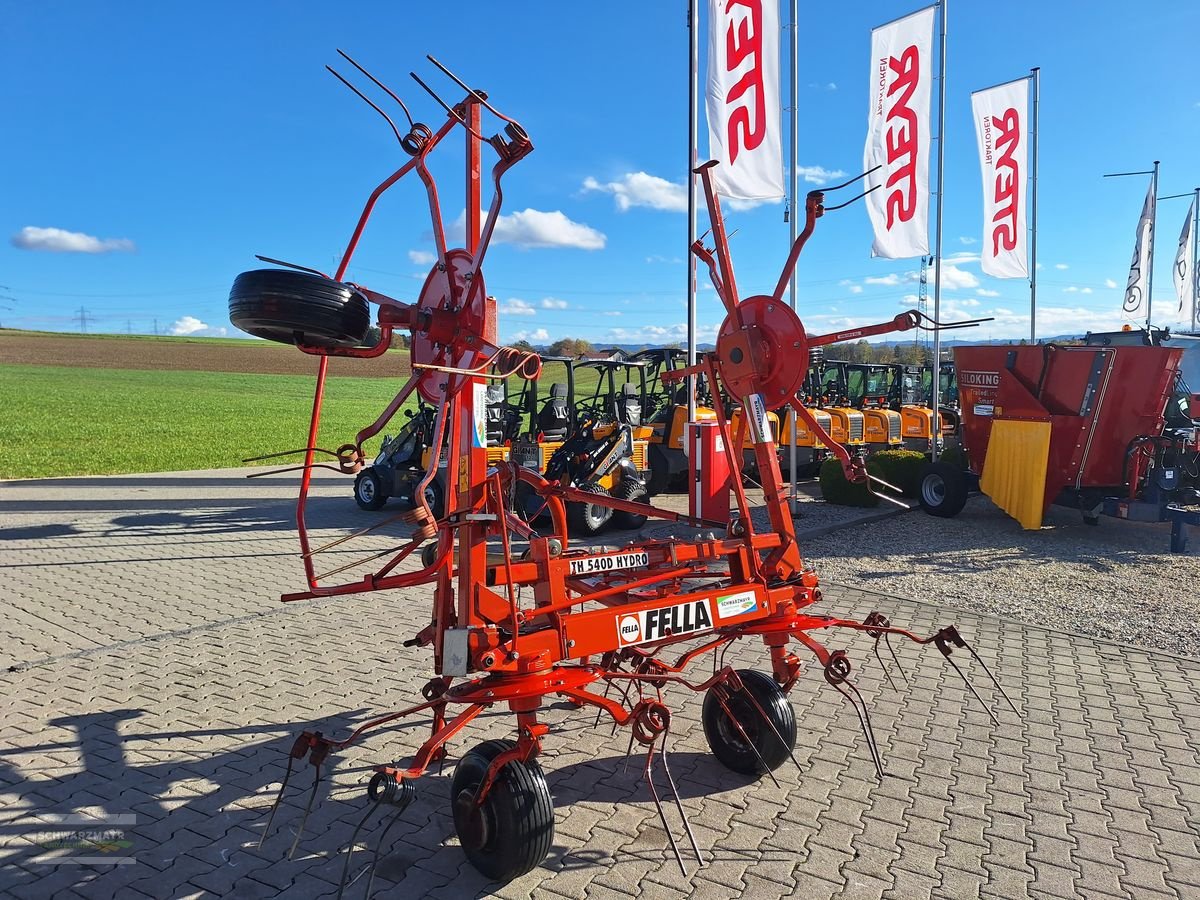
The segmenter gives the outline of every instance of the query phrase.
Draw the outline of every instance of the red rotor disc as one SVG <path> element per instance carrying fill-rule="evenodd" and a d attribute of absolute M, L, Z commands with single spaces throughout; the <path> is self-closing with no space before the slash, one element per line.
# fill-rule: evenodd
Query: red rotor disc
<path fill-rule="evenodd" d="M 764 294 L 741 301 L 736 312 L 726 317 L 717 336 L 717 364 L 721 377 L 731 396 L 739 401 L 751 393 L 761 393 L 768 409 L 775 409 L 787 403 L 803 383 L 808 371 L 809 359 L 808 339 L 800 319 L 788 305 Z"/>
<path fill-rule="evenodd" d="M 429 325 L 413 332 L 411 351 L 412 363 L 460 368 L 473 368 L 485 358 L 479 350 L 485 340 L 486 316 L 486 293 L 481 272 L 469 281 L 466 277 L 472 266 L 472 255 L 463 249 L 452 249 L 446 253 L 447 268 L 443 271 L 435 264 L 426 279 L 417 302 L 418 316 L 431 315 Z M 425 400 L 436 405 L 444 403 L 448 381 L 454 376 L 428 369 L 419 376 L 418 391 Z M 462 307 L 456 309 L 452 301 L 454 295 L 461 299 Z M 470 346 L 465 340 L 471 337 L 476 338 Z M 451 278 L 455 289 L 451 292 Z"/>

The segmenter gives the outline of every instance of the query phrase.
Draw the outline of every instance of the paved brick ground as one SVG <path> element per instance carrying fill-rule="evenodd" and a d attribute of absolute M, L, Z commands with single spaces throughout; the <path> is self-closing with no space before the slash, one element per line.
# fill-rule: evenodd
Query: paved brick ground
<path fill-rule="evenodd" d="M 214 473 L 0 484 L 0 613 L 3 623 L 3 688 L 0 692 L 0 893 L 18 897 L 328 896 L 334 894 L 371 765 L 404 759 L 421 742 L 422 729 L 389 730 L 341 757 L 332 782 L 323 787 L 296 860 L 285 860 L 311 774 L 301 772 L 262 851 L 255 849 L 294 732 L 309 725 L 336 732 L 376 711 L 403 706 L 429 676 L 429 653 L 398 645 L 429 614 L 426 590 L 281 606 L 275 596 L 298 585 L 288 486 Z M 624 765 L 625 736 L 592 727 L 593 715 L 555 708 L 545 764 L 558 812 L 554 849 L 542 867 L 502 889 L 487 883 L 466 863 L 452 834 L 445 776 L 424 778 L 419 800 L 387 835 L 375 884 L 378 896 L 713 897 L 1200 897 L 1200 667 L 1193 662 L 859 591 L 829 591 L 829 610 L 859 619 L 874 608 L 922 632 L 954 620 L 998 674 L 1022 715 L 1008 711 L 986 679 L 975 682 L 1003 724 L 997 729 L 935 651 L 899 650 L 913 683 L 899 694 L 888 686 L 865 638 L 848 639 L 889 772 L 877 781 L 854 712 L 811 671 L 792 695 L 799 723 L 798 762 L 777 772 L 780 785 L 732 776 L 706 753 L 696 697 L 673 693 L 672 769 L 707 865 L 682 878 L 636 764 Z M 131 865 L 54 865 L 43 862 L 44 814 L 133 815 Z M 313 509 L 335 526 L 366 522 L 348 499 L 344 482 L 323 483 Z M 453 750 L 511 732 L 510 719 L 501 714 L 480 720 Z M 762 667 L 762 650 L 747 642 L 732 655 L 737 665 Z M 353 859 L 351 896 L 363 896 L 366 852 Z M 361 833 L 359 846 L 374 848 L 381 828 Z M 673 809 L 667 821 L 681 835 Z"/>

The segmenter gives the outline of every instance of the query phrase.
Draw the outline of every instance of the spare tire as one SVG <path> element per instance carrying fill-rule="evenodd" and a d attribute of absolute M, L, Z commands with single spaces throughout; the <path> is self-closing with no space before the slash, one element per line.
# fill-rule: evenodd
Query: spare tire
<path fill-rule="evenodd" d="M 325 348 L 359 346 L 367 335 L 370 324 L 370 313 L 367 299 L 353 286 L 318 275 L 294 270 L 266 269 L 242 273 L 236 278 L 229 295 L 229 313 L 232 324 L 251 335 L 286 344 L 303 344 Z"/>

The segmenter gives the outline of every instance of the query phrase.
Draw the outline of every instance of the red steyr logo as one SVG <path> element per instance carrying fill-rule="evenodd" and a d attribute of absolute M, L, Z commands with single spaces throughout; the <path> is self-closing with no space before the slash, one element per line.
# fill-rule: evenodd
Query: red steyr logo
<path fill-rule="evenodd" d="M 992 116 L 992 123 L 996 133 L 995 144 L 998 157 L 995 167 L 994 200 L 998 211 L 993 216 L 994 227 L 992 231 L 993 255 L 998 256 L 1001 249 L 1012 251 L 1017 247 L 1017 229 L 1019 166 L 1015 156 L 1020 140 L 1020 129 L 1019 116 L 1015 108 L 1009 108 L 1000 116 Z"/>
<path fill-rule="evenodd" d="M 761 144 L 765 136 L 766 126 L 763 63 L 762 6 L 761 0 L 727 0 L 725 11 L 729 23 L 726 34 L 726 71 L 733 74 L 748 60 L 750 65 L 725 96 L 726 105 L 731 105 L 745 97 L 745 101 L 730 113 L 727 124 L 727 130 L 730 164 L 736 160 L 741 149 L 754 150 Z M 744 15 L 735 21 L 729 12 L 736 6 L 745 7 Z"/>
<path fill-rule="evenodd" d="M 899 56 L 889 58 L 888 68 L 895 78 L 887 87 L 888 99 L 899 93 L 888 109 L 886 115 L 887 129 L 885 142 L 890 173 L 886 183 L 887 189 L 896 188 L 887 195 L 887 227 L 889 231 L 897 221 L 908 222 L 916 211 L 916 170 L 919 148 L 918 119 L 909 104 L 919 82 L 920 72 L 919 54 L 916 45 L 910 45 Z"/>

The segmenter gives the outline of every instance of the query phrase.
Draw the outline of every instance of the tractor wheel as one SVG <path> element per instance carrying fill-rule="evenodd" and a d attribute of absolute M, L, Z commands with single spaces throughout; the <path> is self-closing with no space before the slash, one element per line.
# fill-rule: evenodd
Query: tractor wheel
<path fill-rule="evenodd" d="M 959 467 L 946 463 L 935 462 L 924 465 L 919 480 L 919 501 L 923 510 L 934 517 L 951 518 L 963 510 L 968 497 L 968 485 L 965 473 Z"/>
<path fill-rule="evenodd" d="M 360 345 L 366 336 L 370 325 L 370 314 L 367 300 L 355 287 L 314 274 L 292 270 L 267 269 L 242 273 L 236 278 L 229 295 L 229 313 L 232 324 L 249 334 L 285 344 L 304 344 L 328 349 Z"/>
<path fill-rule="evenodd" d="M 654 496 L 668 492 L 671 486 L 670 466 L 665 454 L 656 444 L 649 448 L 649 465 L 650 473 L 646 483 L 649 496 Z"/>
<path fill-rule="evenodd" d="M 425 488 L 425 498 L 428 505 L 435 518 L 440 519 L 445 515 L 445 506 L 444 489 L 439 479 L 436 476 Z"/>
<path fill-rule="evenodd" d="M 540 864 L 550 850 L 554 834 L 554 812 L 552 798 L 542 769 L 536 761 L 510 761 L 498 772 L 482 805 L 476 805 L 475 798 L 491 762 L 501 753 L 514 747 L 514 742 L 507 740 L 491 740 L 478 745 L 465 755 L 455 768 L 451 788 L 452 812 L 456 831 L 467 858 L 481 874 L 498 882 L 506 883 L 527 873 Z"/>
<path fill-rule="evenodd" d="M 707 692 L 702 709 L 702 723 L 709 746 L 717 760 L 733 771 L 749 775 L 756 775 L 775 770 L 789 759 L 798 737 L 794 711 L 783 689 L 768 675 L 756 670 L 737 670 L 745 690 L 730 694 L 723 707 L 713 688 Z"/>
<path fill-rule="evenodd" d="M 612 517 L 613 511 L 610 507 L 602 506 L 598 504 L 572 501 L 567 503 L 567 519 L 570 535 L 595 536 L 605 529 Z M 609 496 L 608 492 L 601 486 L 593 482 L 586 482 L 576 486 L 579 490 L 598 495 Z"/>
<path fill-rule="evenodd" d="M 649 503 L 649 495 L 646 487 L 640 482 L 631 478 L 623 478 L 614 490 L 613 495 L 615 499 L 625 500 L 642 503 Z M 628 512 L 620 510 L 614 510 L 612 514 L 612 523 L 615 528 L 625 530 L 634 530 L 642 528 L 646 523 L 648 518 L 646 514 Z"/>
<path fill-rule="evenodd" d="M 362 510 L 373 511 L 381 509 L 385 504 L 388 498 L 379 475 L 373 468 L 369 467 L 360 471 L 356 478 L 354 488 L 354 496 L 357 504 Z"/>

